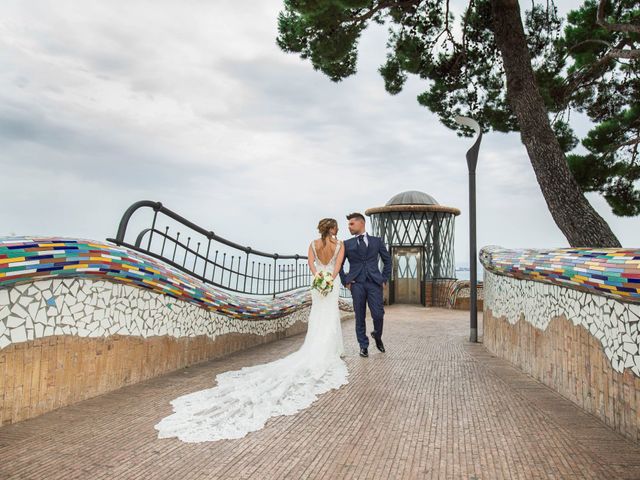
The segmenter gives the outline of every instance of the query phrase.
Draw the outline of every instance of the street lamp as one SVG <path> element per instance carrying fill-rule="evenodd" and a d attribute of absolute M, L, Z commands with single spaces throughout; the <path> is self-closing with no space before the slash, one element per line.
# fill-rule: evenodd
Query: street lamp
<path fill-rule="evenodd" d="M 482 138 L 482 131 L 479 123 L 472 118 L 460 116 L 455 116 L 456 123 L 473 129 L 477 136 L 475 143 L 471 147 L 466 154 L 469 176 L 469 190 L 470 232 L 470 341 L 476 343 L 478 331 L 477 324 L 477 259 L 476 230 L 476 192 L 475 173 L 477 164 L 479 148 Z"/>

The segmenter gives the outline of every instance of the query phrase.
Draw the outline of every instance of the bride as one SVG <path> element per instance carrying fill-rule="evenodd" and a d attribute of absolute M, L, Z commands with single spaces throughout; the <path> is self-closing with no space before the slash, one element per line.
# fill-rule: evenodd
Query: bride
<path fill-rule="evenodd" d="M 217 386 L 178 397 L 171 402 L 174 412 L 155 425 L 159 438 L 176 437 L 185 442 L 199 442 L 241 438 L 248 433 L 262 428 L 270 417 L 282 415 L 291 415 L 307 407 L 315 401 L 318 395 L 346 384 L 348 373 L 346 365 L 341 358 L 344 352 L 338 303 L 341 283 L 339 273 L 344 256 L 343 245 L 336 237 L 339 228 L 335 219 L 326 218 L 319 222 L 318 227 L 321 237 L 309 244 L 309 266 L 314 276 L 322 272 L 330 272 L 334 279 L 333 289 L 325 296 L 315 289 L 311 291 L 312 302 L 305 339 L 300 349 L 287 356 L 269 363 L 246 367 L 239 370 L 225 372 L 217 375 Z"/>

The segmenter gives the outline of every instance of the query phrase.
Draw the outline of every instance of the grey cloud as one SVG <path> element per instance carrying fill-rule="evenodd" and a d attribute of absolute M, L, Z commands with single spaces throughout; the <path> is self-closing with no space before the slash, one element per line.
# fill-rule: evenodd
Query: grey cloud
<path fill-rule="evenodd" d="M 226 162 L 218 161 L 216 165 L 200 165 L 197 169 L 189 168 L 187 161 L 176 152 L 163 151 L 162 147 L 146 141 L 119 130 L 117 125 L 103 126 L 89 122 L 82 124 L 82 119 L 76 119 L 76 123 L 70 123 L 66 120 L 53 118 L 34 105 L 23 104 L 6 100 L 0 103 L 0 140 L 3 146 L 0 158 L 4 164 L 15 162 L 26 168 L 47 169 L 54 168 L 59 171 L 68 171 L 80 178 L 91 178 L 122 188 L 140 184 L 159 185 L 162 190 L 167 183 L 171 188 L 188 188 L 190 176 L 209 176 L 222 183 L 226 177 L 242 173 L 243 169 L 234 165 L 232 159 Z M 187 168 L 181 168 L 181 163 L 186 164 Z"/>
<path fill-rule="evenodd" d="M 413 188 L 431 193 L 441 202 L 464 210 L 457 222 L 457 260 L 466 260 L 467 182 L 464 154 L 471 143 L 442 126 L 434 116 L 417 104 L 416 95 L 426 87 L 419 79 L 410 79 L 401 95 L 388 96 L 376 68 L 384 61 L 385 28 L 368 29 L 362 40 L 358 75 L 335 85 L 308 63 L 279 51 L 274 42 L 276 16 L 282 1 L 275 0 L 248 16 L 243 14 L 245 6 L 230 2 L 215 7 L 235 27 L 216 30 L 199 20 L 211 12 L 211 2 L 164 5 L 137 3 L 124 22 L 113 22 L 117 10 L 130 3 L 86 3 L 70 31 L 59 27 L 56 16 L 42 17 L 37 28 L 19 30 L 26 55 L 0 40 L 1 56 L 13 59 L 4 66 L 9 75 L 0 78 L 0 161 L 7 179 L 0 224 L 18 233 L 67 234 L 101 239 L 112 234 L 125 207 L 142 198 L 159 200 L 191 219 L 235 241 L 271 251 L 290 252 L 303 251 L 319 217 L 332 216 L 342 222 L 347 212 L 382 205 L 395 193 Z M 548 213 L 518 135 L 486 134 L 478 172 L 480 242 L 517 246 L 560 245 L 563 240 Z M 28 0 L 0 7 L 0 13 L 20 27 L 32 14 Z M 616 230 L 627 245 L 640 241 L 633 219 L 613 220 Z M 593 204 L 609 219 L 607 207 L 596 197 Z M 104 97 L 114 104 L 93 104 Z M 181 21 L 169 17 L 178 8 Z M 244 42 L 240 50 L 231 50 L 238 41 Z"/>
<path fill-rule="evenodd" d="M 5 100 L 0 105 L 0 139 L 7 143 L 14 142 L 21 142 L 26 141 L 47 143 L 53 146 L 59 147 L 63 147 L 67 144 L 63 140 L 70 136 L 70 132 L 66 129 L 54 124 L 48 120 L 44 114 L 38 111 L 32 106 L 21 105 Z"/>

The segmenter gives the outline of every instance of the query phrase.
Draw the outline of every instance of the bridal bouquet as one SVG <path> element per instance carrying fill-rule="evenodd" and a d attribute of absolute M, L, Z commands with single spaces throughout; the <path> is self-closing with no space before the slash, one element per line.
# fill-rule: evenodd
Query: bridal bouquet
<path fill-rule="evenodd" d="M 320 293 L 325 296 L 332 291 L 334 282 L 333 276 L 330 272 L 322 271 L 317 271 L 312 283 L 311 288 L 316 290 Z"/>

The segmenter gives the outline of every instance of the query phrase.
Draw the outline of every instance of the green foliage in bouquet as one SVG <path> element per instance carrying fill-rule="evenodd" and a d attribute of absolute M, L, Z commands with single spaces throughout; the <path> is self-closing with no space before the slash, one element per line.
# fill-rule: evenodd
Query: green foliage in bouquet
<path fill-rule="evenodd" d="M 330 272 L 322 271 L 318 271 L 315 276 L 312 283 L 311 288 L 316 290 L 320 293 L 325 296 L 329 294 L 333 289 L 334 281 L 333 276 Z"/>

